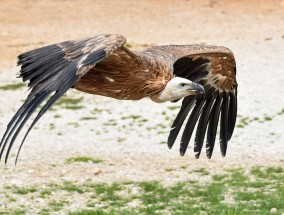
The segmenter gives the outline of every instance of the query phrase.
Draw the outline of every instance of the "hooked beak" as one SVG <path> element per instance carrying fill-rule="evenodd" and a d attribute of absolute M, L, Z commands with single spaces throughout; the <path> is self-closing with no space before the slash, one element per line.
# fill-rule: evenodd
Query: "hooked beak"
<path fill-rule="evenodd" d="M 192 82 L 192 89 L 189 89 L 189 91 L 193 91 L 197 94 L 204 94 L 205 92 L 205 90 L 203 86 L 202 85 L 195 82 Z"/>

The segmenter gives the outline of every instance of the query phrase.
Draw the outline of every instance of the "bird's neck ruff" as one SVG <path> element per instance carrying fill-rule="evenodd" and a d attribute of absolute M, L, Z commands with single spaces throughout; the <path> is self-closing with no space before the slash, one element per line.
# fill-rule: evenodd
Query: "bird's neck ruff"
<path fill-rule="evenodd" d="M 165 87 L 163 90 L 158 93 L 155 94 L 150 96 L 150 99 L 155 102 L 158 103 L 162 103 L 168 101 L 173 101 L 181 98 L 185 96 L 175 95 L 174 92 L 169 88 L 171 87 Z"/>
<path fill-rule="evenodd" d="M 166 93 L 163 93 L 164 89 L 162 92 L 152 95 L 150 97 L 151 100 L 157 103 L 162 103 L 170 100 L 167 99 L 168 96 L 163 95 Z"/>
<path fill-rule="evenodd" d="M 190 94 L 188 91 L 179 88 L 179 84 L 183 82 L 187 82 L 191 83 L 190 81 L 182 78 L 176 77 L 174 77 L 167 83 L 164 89 L 159 92 L 152 95 L 150 97 L 151 100 L 157 103 L 162 103 L 168 101 L 172 101 L 180 99 Z"/>

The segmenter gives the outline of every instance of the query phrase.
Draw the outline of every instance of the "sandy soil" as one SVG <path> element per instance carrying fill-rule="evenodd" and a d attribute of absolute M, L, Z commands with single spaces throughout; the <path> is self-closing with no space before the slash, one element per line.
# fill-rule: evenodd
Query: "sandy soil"
<path fill-rule="evenodd" d="M 24 146 L 17 167 L 13 165 L 16 147 L 13 151 L 14 155 L 6 167 L 1 163 L 0 168 L 0 187 L 9 184 L 30 184 L 63 180 L 78 181 L 87 180 L 109 182 L 120 180 L 160 180 L 165 183 L 189 179 L 190 175 L 180 167 L 185 165 L 189 168 L 204 167 L 215 173 L 225 168 L 240 167 L 248 167 L 256 165 L 284 165 L 284 114 L 278 114 L 284 107 L 284 59 L 284 0 L 264 1 L 246 1 L 242 0 L 228 1 L 196 1 L 128 1 L 103 1 L 53 0 L 49 1 L 31 0 L 1 0 L 0 5 L 0 85 L 19 82 L 14 75 L 19 70 L 15 66 L 16 56 L 22 52 L 51 43 L 103 33 L 119 33 L 125 35 L 133 48 L 154 44 L 183 44 L 202 43 L 222 45 L 231 48 L 236 56 L 239 87 L 239 110 L 238 125 L 245 116 L 251 119 L 258 117 L 264 120 L 267 115 L 273 120 L 252 121 L 242 128 L 237 127 L 230 143 L 227 156 L 222 158 L 217 146 L 211 160 L 207 159 L 204 152 L 199 160 L 195 160 L 192 148 L 193 142 L 184 158 L 178 155 L 178 144 L 170 151 L 164 143 L 167 138 L 171 120 L 164 118 L 163 110 L 168 118 L 173 119 L 178 110 L 169 110 L 170 103 L 157 105 L 148 100 L 134 102 L 119 101 L 88 95 L 72 90 L 67 95 L 71 97 L 84 97 L 82 104 L 85 108 L 80 110 L 69 110 L 57 108 L 41 119 L 36 129 L 31 132 Z M 0 135 L 1 137 L 7 124 L 26 96 L 25 89 L 14 91 L 1 91 L 0 119 Z M 105 161 L 99 164 L 83 163 L 65 164 L 66 158 L 84 156 L 99 158 Z M 131 127 L 131 119 L 123 120 L 122 118 L 133 114 L 149 120 L 140 126 L 136 120 Z M 79 120 L 89 116 L 96 116 L 97 120 Z M 103 110 L 101 113 L 93 114 L 95 108 Z M 53 118 L 58 113 L 62 118 Z M 51 129 L 52 124 L 55 128 Z"/>

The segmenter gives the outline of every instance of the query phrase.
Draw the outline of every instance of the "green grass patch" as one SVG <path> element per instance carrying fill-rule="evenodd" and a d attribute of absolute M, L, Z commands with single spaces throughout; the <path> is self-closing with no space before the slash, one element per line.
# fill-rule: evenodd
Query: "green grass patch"
<path fill-rule="evenodd" d="M 55 113 L 54 118 L 61 118 L 61 115 L 57 114 L 56 115 Z"/>
<path fill-rule="evenodd" d="M 119 142 L 123 142 L 127 139 L 123 137 L 118 137 L 117 140 L 117 142 L 121 143 Z"/>
<path fill-rule="evenodd" d="M 117 124 L 118 123 L 114 120 L 112 119 L 107 122 L 104 122 L 103 125 L 108 126 L 116 126 Z"/>
<path fill-rule="evenodd" d="M 101 159 L 94 158 L 88 157 L 80 156 L 78 157 L 72 157 L 65 160 L 65 163 L 69 164 L 77 162 L 92 163 L 100 163 L 104 161 Z"/>
<path fill-rule="evenodd" d="M 99 114 L 105 112 L 109 114 L 111 114 L 111 110 L 109 109 L 102 109 L 96 108 L 91 112 L 94 114 Z"/>
<path fill-rule="evenodd" d="M 50 215 L 51 213 L 49 208 L 43 208 L 39 211 L 39 215 Z"/>
<path fill-rule="evenodd" d="M 139 115 L 128 115 L 130 116 L 125 116 L 121 117 L 122 120 L 129 119 L 133 119 L 133 120 L 141 118 L 141 116 Z M 140 120 L 140 122 L 141 122 L 141 121 Z"/>
<path fill-rule="evenodd" d="M 104 215 L 109 213 L 105 213 L 102 209 L 97 209 L 99 210 L 80 210 L 72 212 L 69 212 L 69 215 Z"/>
<path fill-rule="evenodd" d="M 166 107 L 170 110 L 174 110 L 179 109 L 182 107 L 180 106 L 175 106 L 174 105 Z"/>
<path fill-rule="evenodd" d="M 227 177 L 227 175 L 213 175 L 212 178 L 214 181 L 221 181 Z"/>
<path fill-rule="evenodd" d="M 76 128 L 80 126 L 81 125 L 77 122 L 69 122 L 66 124 L 74 126 Z"/>
<path fill-rule="evenodd" d="M 11 84 L 0 86 L 0 90 L 17 90 L 27 86 L 25 83 L 18 83 L 16 84 Z"/>
<path fill-rule="evenodd" d="M 54 211 L 58 211 L 62 209 L 62 208 L 69 202 L 64 200 L 56 201 L 52 200 L 54 201 L 50 201 L 48 204 L 49 207 Z"/>
<path fill-rule="evenodd" d="M 232 172 L 231 178 L 232 180 L 231 179 L 232 183 L 230 184 L 235 184 L 239 185 L 243 183 L 247 180 L 248 180 L 247 176 L 244 175 L 245 170 L 244 172 L 244 170 L 236 169 L 236 170 Z"/>
<path fill-rule="evenodd" d="M 237 122 L 236 127 L 241 128 L 243 128 L 253 122 L 257 122 L 262 123 L 266 122 L 271 121 L 276 117 L 279 115 L 280 115 L 284 114 L 284 107 L 283 109 L 276 113 L 271 115 L 264 114 L 262 117 L 244 117 L 240 115 L 236 116 L 238 117 L 238 121 Z"/>
<path fill-rule="evenodd" d="M 277 113 L 279 115 L 280 115 L 284 114 L 284 107 L 282 110 Z"/>
<path fill-rule="evenodd" d="M 58 100 L 56 104 L 59 105 L 76 105 L 80 103 L 81 101 L 82 103 L 83 97 L 77 98 L 72 98 L 64 97 L 60 97 L 62 98 Z"/>
<path fill-rule="evenodd" d="M 156 190 L 160 189 L 161 185 L 160 184 L 158 181 L 153 181 L 149 182 L 146 181 L 138 183 L 138 186 L 144 190 L 146 192 L 152 192 Z"/>
<path fill-rule="evenodd" d="M 188 173 L 196 172 L 194 173 L 200 173 L 202 175 L 209 175 L 209 172 L 204 168 L 198 168 L 196 169 L 195 169 Z"/>
<path fill-rule="evenodd" d="M 81 117 L 80 120 L 96 120 L 98 118 L 96 117 Z"/>
<path fill-rule="evenodd" d="M 239 168 L 226 170 L 218 174 L 213 174 L 205 168 L 192 169 L 191 173 L 195 173 L 194 176 L 198 176 L 196 180 L 191 180 L 178 182 L 167 185 L 163 184 L 162 181 L 144 181 L 136 182 L 132 181 L 120 182 L 116 182 L 111 184 L 103 183 L 92 183 L 90 179 L 82 182 L 66 182 L 55 184 L 48 184 L 44 186 L 44 189 L 40 187 L 29 196 L 25 196 L 26 200 L 32 202 L 27 205 L 32 205 L 33 198 L 41 197 L 44 198 L 46 203 L 39 210 L 38 214 L 51 214 L 55 212 L 59 214 L 71 214 L 75 215 L 94 214 L 126 214 L 177 214 L 181 215 L 186 214 L 222 214 L 229 215 L 234 214 L 238 215 L 247 214 L 271 214 L 271 209 L 276 210 L 275 214 L 279 215 L 284 212 L 284 171 L 283 167 L 277 166 L 264 167 L 260 166 L 245 169 Z M 16 198 L 18 194 L 13 193 L 14 187 L 4 187 L 5 194 L 11 191 L 10 197 Z M 63 198 L 55 201 L 54 198 L 62 194 L 62 190 L 68 193 Z M 73 204 L 81 204 L 80 208 L 76 210 L 68 208 L 74 208 Z M 29 206 L 26 207 L 26 213 L 29 214 Z M 207 174 L 211 177 L 203 177 L 202 174 Z M 8 210 L 6 214 L 10 214 L 13 212 Z M 186 165 L 179 168 L 186 169 Z M 7 199 L 10 195 L 4 195 Z"/>
<path fill-rule="evenodd" d="M 264 120 L 267 121 L 271 121 L 273 118 L 269 116 L 264 116 Z"/>
<path fill-rule="evenodd" d="M 66 97 L 61 97 L 55 104 L 55 105 L 60 106 L 63 108 L 72 110 L 76 110 L 84 108 L 84 106 L 80 105 L 79 104 L 83 101 L 83 97 L 77 98 L 71 98 L 64 96 Z"/>
<path fill-rule="evenodd" d="M 95 191 L 96 195 L 104 194 L 108 196 L 113 196 L 115 192 L 121 190 L 121 185 L 118 183 L 114 183 L 110 185 L 102 183 L 97 183 L 99 184 L 92 184 L 86 185 Z"/>
<path fill-rule="evenodd" d="M 85 193 L 85 191 L 84 187 L 80 186 L 81 185 L 73 184 L 75 183 L 65 181 L 61 187 L 61 189 L 69 192 L 76 192 L 80 194 Z"/>
<path fill-rule="evenodd" d="M 2 214 L 6 214 L 9 215 L 7 214 L 12 215 L 23 215 L 27 214 L 25 210 L 15 210 L 13 211 L 8 213 L 4 213 Z M 1 215 L 1 211 L 0 213 Z"/>
<path fill-rule="evenodd" d="M 47 198 L 46 197 L 51 195 L 52 194 L 52 190 L 48 189 L 44 190 L 42 190 L 39 195 L 39 197 L 43 198 Z"/>
<path fill-rule="evenodd" d="M 55 129 L 55 124 L 54 123 L 50 123 L 49 128 L 51 130 Z"/>
<path fill-rule="evenodd" d="M 97 184 L 92 184 L 87 186 L 92 189 L 89 190 L 96 192 L 92 196 L 92 198 L 96 199 L 100 199 L 100 201 L 104 202 L 108 202 L 109 205 L 119 207 L 123 206 L 127 201 L 127 197 L 126 199 L 120 197 L 117 193 L 118 191 L 122 190 L 122 185 L 118 183 L 114 183 L 110 185 L 101 183 Z"/>
<path fill-rule="evenodd" d="M 279 180 L 277 179 L 282 179 L 283 184 L 284 182 L 284 169 L 281 167 L 263 167 L 257 166 L 252 168 L 251 173 L 255 176 L 259 178 L 266 179 L 270 179 L 270 180 L 274 179 Z"/>
<path fill-rule="evenodd" d="M 106 212 L 105 210 L 99 209 L 95 209 L 91 210 L 87 209 L 82 209 L 84 210 L 73 211 L 75 212 L 69 212 L 69 215 L 131 215 L 136 214 L 132 211 L 134 210 L 128 210 L 124 209 L 120 210 L 111 210 Z"/>
<path fill-rule="evenodd" d="M 79 110 L 84 108 L 84 106 L 80 106 L 79 104 L 79 106 L 71 105 L 67 105 L 63 108 L 71 110 Z"/>
<path fill-rule="evenodd" d="M 33 193 L 37 191 L 37 188 L 35 187 L 23 187 L 15 186 L 16 185 L 9 187 L 5 187 L 12 190 L 12 193 L 16 194 L 25 195 L 31 193 Z"/>
<path fill-rule="evenodd" d="M 18 200 L 11 195 L 11 194 L 6 193 L 4 194 L 6 199 L 10 202 L 15 202 Z"/>

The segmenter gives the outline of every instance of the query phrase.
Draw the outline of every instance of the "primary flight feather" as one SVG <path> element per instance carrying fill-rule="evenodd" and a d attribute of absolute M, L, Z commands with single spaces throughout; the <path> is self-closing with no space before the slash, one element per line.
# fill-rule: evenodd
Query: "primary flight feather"
<path fill-rule="evenodd" d="M 222 155 L 225 156 L 228 142 L 232 136 L 235 125 L 237 113 L 237 94 L 236 67 L 233 53 L 225 47 L 204 45 L 175 45 L 155 46 L 142 51 L 131 51 L 125 47 L 126 38 L 120 35 L 107 34 L 79 40 L 67 41 L 47 46 L 24 53 L 18 56 L 18 63 L 21 67 L 19 77 L 25 81 L 29 81 L 30 93 L 24 103 L 16 113 L 8 125 L 0 143 L 0 160 L 6 148 L 5 163 L 7 160 L 11 149 L 19 133 L 27 121 L 39 106 L 45 102 L 44 106 L 40 110 L 27 131 L 21 143 L 18 154 L 28 134 L 35 124 L 41 117 L 70 87 L 88 93 L 126 100 L 138 100 L 149 96 L 155 102 L 176 101 L 183 98 L 182 106 L 172 126 L 168 139 L 168 147 L 172 147 L 184 122 L 189 115 L 182 134 L 180 145 L 180 152 L 182 156 L 186 151 L 194 129 L 197 124 L 194 145 L 194 151 L 197 159 L 200 154 L 205 138 L 207 158 L 211 158 L 214 146 L 218 123 L 220 120 L 220 146 Z"/>

